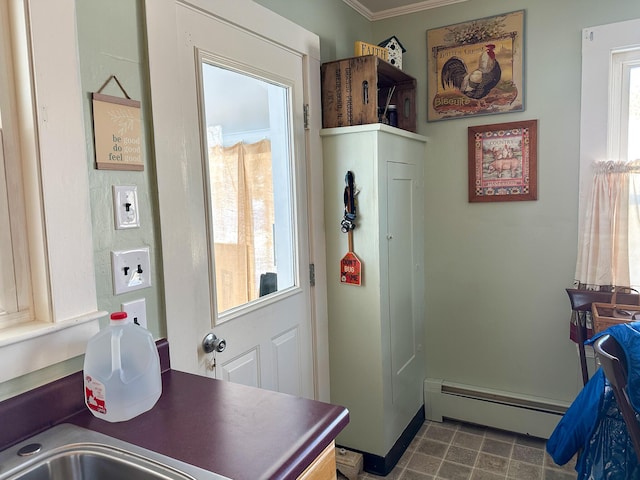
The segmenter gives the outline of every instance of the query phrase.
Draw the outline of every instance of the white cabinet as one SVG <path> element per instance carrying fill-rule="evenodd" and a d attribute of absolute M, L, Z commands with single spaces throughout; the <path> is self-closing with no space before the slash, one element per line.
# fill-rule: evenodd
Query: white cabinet
<path fill-rule="evenodd" d="M 403 443 L 420 427 L 423 417 L 424 343 L 424 167 L 426 159 L 426 137 L 381 124 L 321 129 L 323 143 L 330 355 L 331 402 L 346 406 L 350 413 L 350 423 L 336 440 L 338 445 L 364 452 L 365 468 L 380 474 L 395 463 L 406 447 Z M 341 232 L 340 224 L 344 211 L 345 174 L 353 171 L 357 193 L 356 199 L 357 215 L 353 232 L 354 252 L 362 263 L 362 286 L 357 286 L 340 283 L 340 261 L 348 250 L 348 235 Z"/>

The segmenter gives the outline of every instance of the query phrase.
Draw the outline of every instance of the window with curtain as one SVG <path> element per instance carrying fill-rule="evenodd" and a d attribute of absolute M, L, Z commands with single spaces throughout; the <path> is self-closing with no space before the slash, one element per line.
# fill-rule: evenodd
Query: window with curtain
<path fill-rule="evenodd" d="M 577 263 L 575 278 L 578 285 L 596 289 L 614 286 L 632 286 L 640 290 L 640 37 L 636 21 L 584 30 L 583 40 L 583 89 L 582 93 L 580 215 Z"/>

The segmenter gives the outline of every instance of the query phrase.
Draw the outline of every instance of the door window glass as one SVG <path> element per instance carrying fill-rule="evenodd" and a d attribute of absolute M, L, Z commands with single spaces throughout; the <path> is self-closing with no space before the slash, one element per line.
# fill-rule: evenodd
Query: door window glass
<path fill-rule="evenodd" d="M 214 287 L 218 315 L 235 310 L 244 305 L 289 289 L 296 285 L 290 133 L 289 88 L 268 80 L 203 61 L 202 65 L 202 82 L 205 126 L 208 156 L 207 163 L 210 230 L 213 246 Z"/>

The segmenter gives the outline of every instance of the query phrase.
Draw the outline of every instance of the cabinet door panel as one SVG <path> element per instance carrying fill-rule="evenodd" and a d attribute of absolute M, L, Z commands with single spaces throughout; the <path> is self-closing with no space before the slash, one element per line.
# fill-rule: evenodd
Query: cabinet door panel
<path fill-rule="evenodd" d="M 387 165 L 387 182 L 388 194 L 387 198 L 388 226 L 389 312 L 391 351 L 392 387 L 394 403 L 406 396 L 407 381 L 412 385 L 416 380 L 414 376 L 417 367 L 417 343 L 420 339 L 416 316 L 413 310 L 415 293 L 413 285 L 415 247 L 413 243 L 414 213 L 415 206 L 414 165 L 390 162 Z"/>

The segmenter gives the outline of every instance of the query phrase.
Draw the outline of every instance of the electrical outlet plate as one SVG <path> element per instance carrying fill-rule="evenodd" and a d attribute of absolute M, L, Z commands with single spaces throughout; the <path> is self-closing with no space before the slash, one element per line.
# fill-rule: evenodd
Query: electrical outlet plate
<path fill-rule="evenodd" d="M 137 186 L 119 186 L 113 185 L 114 220 L 116 229 L 123 229 L 136 228 L 140 227 L 137 193 Z"/>
<path fill-rule="evenodd" d="M 151 287 L 151 276 L 149 250 L 148 246 L 141 248 L 123 251 L 111 251 L 113 286 L 115 295 L 144 288 Z"/>
<path fill-rule="evenodd" d="M 146 304 L 144 298 L 124 303 L 121 304 L 121 310 L 127 313 L 127 318 L 131 321 L 143 327 L 143 328 L 147 328 L 146 310 Z"/>

